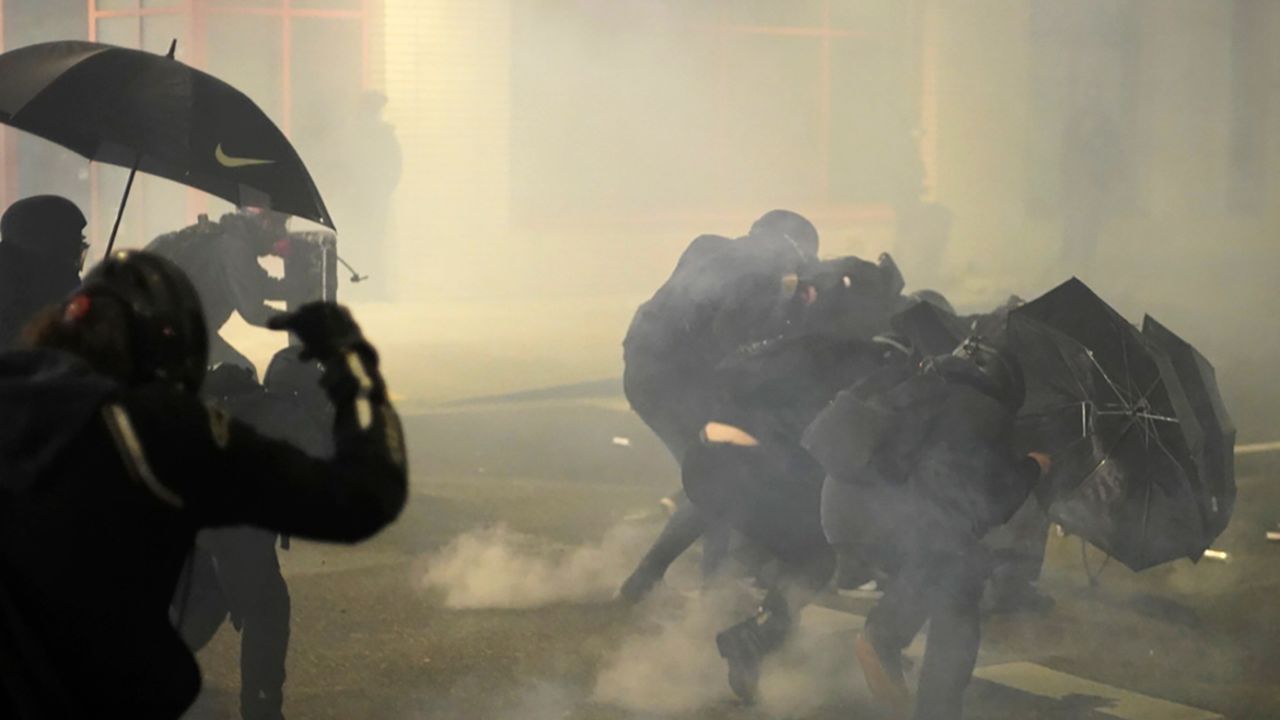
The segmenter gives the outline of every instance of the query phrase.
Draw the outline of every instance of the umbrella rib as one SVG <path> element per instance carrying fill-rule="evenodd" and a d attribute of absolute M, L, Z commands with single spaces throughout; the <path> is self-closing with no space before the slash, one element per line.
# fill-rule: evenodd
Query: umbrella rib
<path fill-rule="evenodd" d="M 1165 444 L 1158 434 L 1153 432 L 1152 435 L 1154 437 L 1156 445 L 1169 459 L 1177 467 L 1181 468 L 1182 466 L 1178 459 Z"/>
<path fill-rule="evenodd" d="M 1125 408 L 1131 407 L 1131 404 L 1121 390 L 1112 380 L 1096 359 L 1092 350 L 1086 349 L 1086 355 L 1110 387 Z"/>
<path fill-rule="evenodd" d="M 1102 416 L 1115 416 L 1122 415 L 1158 421 L 1168 422 L 1177 424 L 1181 422 L 1179 419 L 1172 417 L 1143 412 L 1139 412 L 1135 413 L 1126 411 L 1111 411 L 1097 410 L 1096 414 Z"/>
<path fill-rule="evenodd" d="M 1098 472 L 1102 466 L 1111 456 L 1117 446 L 1123 441 L 1135 424 L 1132 420 L 1125 426 L 1111 446 L 1101 457 L 1089 472 L 1085 474 L 1080 483 L 1082 485 Z"/>
<path fill-rule="evenodd" d="M 1078 376 L 1070 359 L 1066 354 L 1060 343 L 1052 342 L 1052 338 L 1050 338 L 1051 343 L 1057 353 L 1068 370 L 1068 374 L 1076 384 L 1082 398 L 1088 398 L 1089 394 L 1087 389 L 1082 381 Z M 1085 347 L 1085 353 L 1093 362 L 1092 353 Z M 1041 334 L 1047 334 L 1042 328 Z M 1094 361 L 1095 366 L 1098 364 Z"/>
<path fill-rule="evenodd" d="M 1127 388 L 1132 395 L 1134 389 L 1133 384 L 1134 380 L 1128 354 L 1128 345 L 1125 341 L 1124 333 L 1120 331 L 1120 337 L 1119 337 L 1125 371 L 1125 377 Z"/>

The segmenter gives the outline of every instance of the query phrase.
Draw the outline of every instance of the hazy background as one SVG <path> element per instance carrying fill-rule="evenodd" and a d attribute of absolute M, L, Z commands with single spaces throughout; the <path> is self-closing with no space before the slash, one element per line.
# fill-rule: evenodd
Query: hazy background
<path fill-rule="evenodd" d="M 201 0 L 1 0 L 5 49 L 50 39 L 90 37 L 162 52 L 178 37 L 178 57 L 225 78 L 253 96 L 293 137 L 337 220 L 343 255 L 373 280 L 342 289 L 384 351 L 393 388 L 411 405 L 619 375 L 619 343 L 632 310 L 664 279 L 684 245 L 697 233 L 743 234 L 753 218 L 774 207 L 792 208 L 815 220 L 826 255 L 894 253 L 911 288 L 936 287 L 965 309 L 991 306 L 1013 292 L 1029 299 L 1076 273 L 1136 322 L 1148 311 L 1198 345 L 1218 367 L 1246 438 L 1271 439 L 1259 420 L 1278 398 L 1272 370 L 1280 350 L 1280 307 L 1273 281 L 1280 248 L 1280 5 L 1266 0 L 504 0 L 292 0 Z M 93 211 L 94 240 L 103 241 L 125 176 L 6 129 L 2 136 L 4 201 L 44 190 L 62 192 Z M 147 179 L 125 215 L 124 244 L 135 245 L 227 206 L 160 180 Z M 233 326 L 227 332 L 261 358 L 279 338 Z M 382 92 L 400 156 L 389 148 L 370 91 Z M 379 196 L 389 198 L 386 225 L 377 222 Z M 1063 251 L 1092 239 L 1095 252 Z"/>

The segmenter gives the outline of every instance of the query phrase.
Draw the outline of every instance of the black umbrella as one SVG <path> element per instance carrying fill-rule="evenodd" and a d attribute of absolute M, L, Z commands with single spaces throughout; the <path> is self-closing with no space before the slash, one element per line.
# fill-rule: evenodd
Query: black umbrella
<path fill-rule="evenodd" d="M 1027 399 L 1018 421 L 1023 449 L 1039 449 L 1053 454 L 1050 515 L 1066 529 L 1093 543 L 1136 571 L 1180 557 L 1199 558 L 1212 540 L 1201 511 L 1203 495 L 1192 450 L 1204 437 L 1169 357 L 1077 279 L 1073 279 L 1009 314 L 1009 342 L 1022 363 L 1027 383 Z"/>
<path fill-rule="evenodd" d="M 265 207 L 334 227 L 311 176 L 284 135 L 252 100 L 223 81 L 172 59 L 173 47 L 168 57 L 99 43 L 64 41 L 27 46 L 0 55 L 0 122 L 45 138 L 90 159 L 132 169 L 120 210 L 121 214 L 136 170 L 197 188 L 241 206 Z M 108 247 L 109 252 L 119 225 L 119 214 Z"/>
<path fill-rule="evenodd" d="M 1219 535 L 1227 526 L 1234 507 L 1236 492 L 1234 473 L 1234 447 L 1236 430 L 1221 397 L 1212 365 L 1192 346 L 1150 316 L 1145 316 L 1142 333 L 1169 357 L 1172 370 L 1191 410 L 1202 431 L 1201 442 L 1191 447 L 1202 503 L 1202 512 L 1210 539 Z"/>

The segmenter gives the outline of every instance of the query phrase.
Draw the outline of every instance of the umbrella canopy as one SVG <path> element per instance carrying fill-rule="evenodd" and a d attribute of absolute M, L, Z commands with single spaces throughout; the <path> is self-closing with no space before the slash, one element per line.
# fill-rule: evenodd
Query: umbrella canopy
<path fill-rule="evenodd" d="M 1050 515 L 1068 530 L 1087 539 L 1136 571 L 1181 557 L 1199 558 L 1212 539 L 1201 509 L 1204 499 L 1193 450 L 1202 444 L 1203 432 L 1169 356 L 1078 280 L 1072 279 L 1032 302 L 1009 313 L 1009 343 L 1024 368 L 1028 395 L 1018 422 L 1023 447 L 1047 451 L 1054 455 Z"/>
<path fill-rule="evenodd" d="M 1150 316 L 1145 316 L 1141 333 L 1168 356 L 1170 363 L 1166 370 L 1171 369 L 1202 432 L 1201 443 L 1191 447 L 1207 532 L 1211 538 L 1217 537 L 1227 526 L 1235 504 L 1234 451 L 1236 429 L 1225 407 L 1218 388 L 1214 368 L 1195 348 Z"/>
<path fill-rule="evenodd" d="M 67 41 L 29 45 L 0 55 L 0 122 L 55 142 L 91 160 L 133 168 L 208 192 L 241 206 L 263 207 L 309 219 L 332 228 L 332 220 L 307 169 L 284 135 L 252 100 L 223 81 L 162 55 L 97 43 Z"/>

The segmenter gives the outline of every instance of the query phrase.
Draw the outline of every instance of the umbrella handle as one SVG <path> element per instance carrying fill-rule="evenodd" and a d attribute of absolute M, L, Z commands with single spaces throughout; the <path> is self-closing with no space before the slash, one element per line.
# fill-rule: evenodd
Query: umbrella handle
<path fill-rule="evenodd" d="M 368 279 L 369 275 L 362 276 L 349 264 L 340 256 L 336 256 L 339 263 L 352 273 L 350 280 L 353 283 L 358 283 Z"/>
<path fill-rule="evenodd" d="M 124 191 L 121 203 L 118 209 L 104 258 L 110 256 L 116 239 L 123 215 L 140 162 L 142 156 L 138 155 L 136 158 L 129 175 Z"/>

